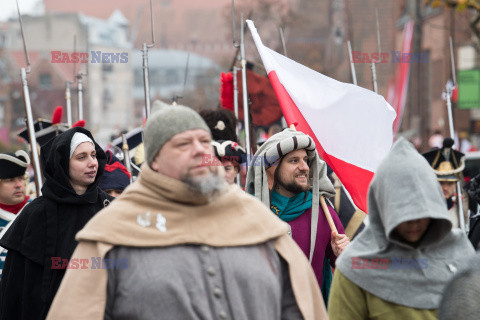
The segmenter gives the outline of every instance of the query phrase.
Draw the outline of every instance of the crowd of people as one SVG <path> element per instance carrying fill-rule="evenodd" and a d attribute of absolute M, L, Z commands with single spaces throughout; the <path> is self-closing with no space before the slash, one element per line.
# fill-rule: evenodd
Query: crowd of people
<path fill-rule="evenodd" d="M 235 118 L 229 110 L 212 110 L 199 113 L 190 108 L 155 103 L 143 132 L 143 163 L 136 179 L 113 153 L 102 149 L 88 130 L 78 126 L 59 133 L 40 148 L 40 157 L 44 180 L 40 195 L 33 199 L 26 194 L 26 171 L 31 159 L 25 151 L 0 154 L 0 244 L 2 252 L 0 288 L 0 319 L 235 319 L 446 319 L 477 319 L 480 311 L 473 299 L 480 293 L 479 256 L 474 255 L 480 239 L 468 233 L 477 223 L 478 203 L 464 206 L 465 212 L 459 211 L 456 183 L 462 179 L 463 154 L 453 149 L 453 141 L 446 139 L 441 147 L 422 155 L 406 140 L 398 139 L 375 173 L 368 193 L 368 215 L 363 224 L 356 214 L 338 206 L 341 198 L 331 171 L 319 155 L 313 138 L 291 127 L 270 136 L 250 158 L 238 141 Z M 467 186 L 468 196 L 476 200 L 480 185 L 474 178 Z M 247 167 L 245 189 L 240 184 L 244 167 Z M 466 233 L 462 228 L 461 219 L 465 219 Z"/>

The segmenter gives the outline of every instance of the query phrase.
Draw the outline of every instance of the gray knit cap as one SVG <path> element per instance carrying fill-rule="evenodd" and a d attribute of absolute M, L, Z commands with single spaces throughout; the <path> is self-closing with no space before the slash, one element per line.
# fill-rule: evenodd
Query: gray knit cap
<path fill-rule="evenodd" d="M 305 149 L 307 153 L 310 170 L 309 177 L 312 183 L 312 218 L 311 231 L 310 262 L 312 260 L 317 230 L 319 211 L 319 202 L 320 196 L 331 197 L 335 195 L 335 190 L 331 182 L 327 176 L 327 166 L 325 162 L 321 160 L 316 150 L 314 142 L 312 138 L 302 132 L 288 128 L 270 137 L 257 151 L 252 159 L 248 159 L 248 168 L 245 191 L 256 197 L 270 208 L 270 192 L 266 173 L 266 169 L 275 164 L 284 156 L 295 150 Z"/>
<path fill-rule="evenodd" d="M 190 130 L 197 129 L 202 129 L 210 133 L 210 129 L 200 115 L 191 108 L 179 105 L 170 105 L 160 101 L 161 100 L 155 100 L 152 111 L 147 121 L 144 133 L 145 157 L 146 161 L 150 165 L 165 143 L 177 134 Z"/>

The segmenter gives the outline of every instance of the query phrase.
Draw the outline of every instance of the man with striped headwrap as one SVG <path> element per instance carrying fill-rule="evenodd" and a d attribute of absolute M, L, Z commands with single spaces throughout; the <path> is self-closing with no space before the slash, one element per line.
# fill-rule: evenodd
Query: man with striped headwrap
<path fill-rule="evenodd" d="M 328 258 L 332 267 L 336 258 L 349 243 L 349 239 L 344 233 L 344 229 L 337 215 L 332 207 L 328 206 L 329 213 L 323 212 L 319 205 L 321 197 L 332 197 L 335 193 L 334 188 L 327 176 L 327 164 L 321 160 L 316 150 L 314 140 L 304 133 L 288 128 L 269 138 L 257 151 L 249 163 L 246 186 L 246 191 L 254 195 L 266 205 L 281 219 L 287 222 L 290 226 L 290 233 L 310 261 L 315 273 L 319 286 L 322 286 L 324 275 L 324 261 Z M 325 214 L 330 214 L 339 233 L 331 230 Z M 324 298 L 329 293 L 324 291 Z"/>

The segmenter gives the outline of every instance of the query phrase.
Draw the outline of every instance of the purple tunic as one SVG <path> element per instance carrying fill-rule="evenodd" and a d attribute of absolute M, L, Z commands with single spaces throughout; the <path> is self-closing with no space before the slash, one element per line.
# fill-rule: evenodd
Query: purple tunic
<path fill-rule="evenodd" d="M 325 255 L 329 258 L 332 266 L 334 267 L 336 257 L 332 250 L 330 243 L 331 237 L 331 230 L 321 207 L 319 209 L 319 215 L 316 241 L 312 263 L 312 267 L 317 278 L 319 287 L 321 287 L 323 279 L 323 263 Z M 310 251 L 311 219 L 311 207 L 294 220 L 288 222 L 291 227 L 293 238 L 308 258 Z M 334 209 L 328 206 L 329 211 L 336 226 L 339 234 L 344 234 L 344 229 Z"/>

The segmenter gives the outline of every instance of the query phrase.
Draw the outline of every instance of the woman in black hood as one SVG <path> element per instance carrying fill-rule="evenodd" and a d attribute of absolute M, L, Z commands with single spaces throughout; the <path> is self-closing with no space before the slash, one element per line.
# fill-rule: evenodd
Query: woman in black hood
<path fill-rule="evenodd" d="M 30 320 L 45 319 L 52 301 L 64 275 L 70 258 L 76 246 L 75 235 L 96 213 L 107 205 L 113 198 L 98 188 L 99 179 L 103 173 L 106 160 L 105 152 L 95 142 L 89 131 L 79 127 L 75 127 L 57 136 L 41 148 L 42 169 L 46 180 L 42 188 L 42 195 L 29 204 L 0 241 L 0 245 L 8 250 L 0 285 L 0 319 L 26 319 Z"/>

